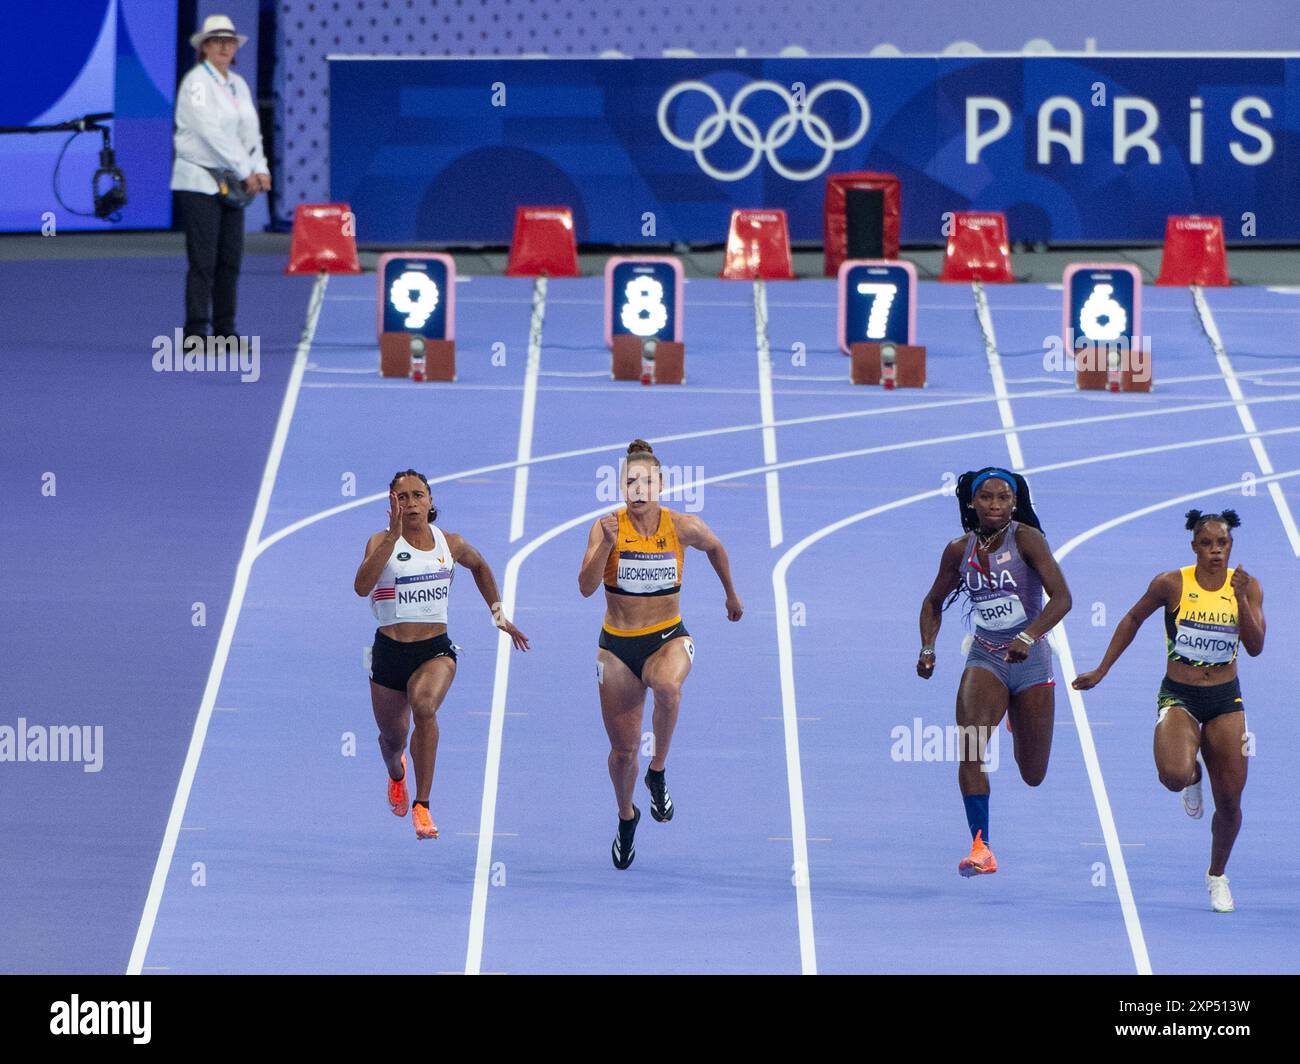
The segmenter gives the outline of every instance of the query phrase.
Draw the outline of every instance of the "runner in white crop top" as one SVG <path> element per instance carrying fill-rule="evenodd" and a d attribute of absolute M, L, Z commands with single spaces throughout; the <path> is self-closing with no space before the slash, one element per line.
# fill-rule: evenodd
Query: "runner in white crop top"
<path fill-rule="evenodd" d="M 461 537 L 434 526 L 437 510 L 432 507 L 427 480 L 413 469 L 397 474 L 390 484 L 389 529 L 370 535 L 353 587 L 358 596 L 367 597 L 379 624 L 372 649 L 370 684 L 373 713 L 379 729 L 379 746 L 388 771 L 388 800 L 394 814 L 404 817 L 410 805 L 406 782 L 406 747 L 409 734 L 417 784 L 413 815 L 417 838 L 436 838 L 439 832 L 428 811 L 439 733 L 436 714 L 456 673 L 456 649 L 447 634 L 449 594 L 457 565 L 469 571 L 492 614 L 494 625 L 510 637 L 515 649 L 528 650 L 528 639 L 503 614 L 495 577 L 483 557 Z"/>

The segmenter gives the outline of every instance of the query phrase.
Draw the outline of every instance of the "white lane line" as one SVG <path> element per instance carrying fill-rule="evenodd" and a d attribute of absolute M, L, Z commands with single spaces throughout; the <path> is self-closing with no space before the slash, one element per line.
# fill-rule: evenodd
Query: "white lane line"
<path fill-rule="evenodd" d="M 1233 406 L 1234 400 L 1217 400 L 1206 402 L 1020 425 L 1014 431 L 1025 432 L 1110 421 L 1159 416 Z M 774 463 L 770 468 L 781 470 L 822 461 L 863 456 L 889 450 L 933 445 L 1002 435 L 1006 429 L 990 429 L 841 452 L 828 456 Z M 277 531 L 258 544 L 257 555 L 282 539 L 317 522 L 358 507 L 388 499 L 385 491 L 357 498 L 305 517 Z M 779 425 L 802 424 L 941 406 L 955 405 L 947 401 L 934 404 L 921 404 L 889 410 L 877 409 L 788 419 L 775 423 Z M 761 423 L 725 427 L 653 438 L 652 443 L 703 438 L 764 428 Z M 621 452 L 627 444 L 619 442 L 545 455 L 529 460 L 532 464 L 609 451 Z M 430 485 L 517 467 L 515 462 L 503 462 L 461 471 L 430 479 Z M 1254 399 L 1255 404 L 1300 400 L 1300 393 Z M 983 401 L 993 401 L 992 397 L 986 397 Z"/>
<path fill-rule="evenodd" d="M 1237 403 L 1236 408 L 1240 421 L 1247 432 L 1253 433 L 1257 431 L 1255 420 L 1240 385 L 1238 377 L 1228 356 L 1216 323 L 1201 288 L 1191 285 L 1191 292 L 1201 325 L 1212 348 L 1229 393 Z M 1294 556 L 1300 557 L 1300 529 L 1279 484 L 1275 480 L 1268 484 L 1269 492 L 1287 535 Z M 1253 437 L 1250 442 L 1260 471 L 1266 475 L 1274 473 L 1274 467 L 1262 440 Z"/>
<path fill-rule="evenodd" d="M 1188 396 L 1171 396 L 1166 390 L 1159 393 L 1133 393 L 1120 400 L 1102 393 L 1077 391 L 1071 380 L 1059 383 L 1053 388 L 1010 394 L 1011 399 L 1046 397 L 1073 397 L 1086 401 L 1131 401 L 1158 402 L 1173 398 L 1184 399 Z M 869 413 L 897 413 L 913 409 L 962 403 L 995 402 L 997 398 L 988 394 L 944 389 L 943 393 L 957 398 L 914 404 L 896 405 L 891 401 L 888 406 L 870 409 Z M 339 383 L 306 380 L 302 387 L 328 390 L 401 389 L 405 384 L 399 379 Z M 523 384 L 476 384 L 461 380 L 456 382 L 426 382 L 419 387 L 426 389 L 508 391 L 522 390 Z M 626 393 L 626 384 L 613 383 L 600 386 L 539 386 L 539 391 L 612 395 Z M 865 393 L 845 389 L 799 388 L 773 388 L 773 395 L 810 396 L 831 396 L 841 398 L 854 398 Z M 693 385 L 689 391 L 673 393 L 685 400 L 710 395 L 752 395 L 758 389 L 741 387 L 710 387 Z M 1161 378 L 1161 388 L 1178 383 L 1222 380 L 1221 373 Z M 1300 370 L 1288 368 L 1253 370 L 1240 376 L 1244 381 L 1271 374 L 1294 374 Z M 820 377 L 789 377 L 773 374 L 773 380 L 821 381 Z M 1032 378 L 1008 379 L 1008 383 L 1032 383 Z M 356 374 L 378 372 L 362 368 Z M 607 375 L 606 371 L 595 371 L 592 376 Z M 843 381 L 843 377 L 830 377 L 826 379 Z M 540 375 L 551 376 L 550 371 Z"/>
<path fill-rule="evenodd" d="M 1147 515 L 1207 496 L 1222 492 L 1240 493 L 1242 486 L 1240 478 L 1186 493 L 1160 501 L 1107 520 L 1075 536 L 1055 553 L 1058 561 L 1062 560 L 1085 542 L 1120 525 Z M 1300 469 L 1260 476 L 1257 482 L 1275 483 L 1300 475 Z M 1245 438 L 1246 433 L 1204 441 L 1210 444 Z M 1300 426 L 1279 430 L 1272 430 L 1271 434 L 1300 431 Z"/>
<path fill-rule="evenodd" d="M 1152 968 L 1113 813 L 1104 781 L 1095 744 L 1082 693 L 1071 686 L 1077 672 L 1063 619 L 1049 635 L 1049 642 L 1055 650 L 1063 670 L 1063 682 L 1078 734 L 1093 797 L 1096 806 L 1131 951 L 1137 973 L 1141 975 L 1152 975 Z"/>
<path fill-rule="evenodd" d="M 1137 973 L 1151 975 L 1151 965 L 1115 823 L 1082 695 L 1067 684 L 1067 691 L 1095 805 L 1100 821 L 1128 939 Z M 1015 425 L 1012 413 L 987 303 L 982 284 L 976 280 L 974 287 L 995 393 L 1000 398 L 999 409 L 1004 427 Z M 1064 618 L 1052 631 L 1049 643 L 1054 646 L 1066 672 L 1074 674 L 1073 660 Z M 1017 435 L 1009 434 L 1006 441 L 1013 470 L 1024 470 L 1024 459 Z"/>
<path fill-rule="evenodd" d="M 237 568 L 228 605 L 177 787 L 129 960 L 126 975 L 137 975 L 141 973 L 159 910 L 185 812 L 248 584 L 303 377 L 328 282 L 328 275 L 322 273 L 315 282 L 307 311 L 306 324 L 295 355 Z"/>
<path fill-rule="evenodd" d="M 493 683 L 493 695 L 490 711 L 488 746 L 485 761 L 476 867 L 469 926 L 465 971 L 467 975 L 481 974 L 482 956 L 499 780 L 511 656 L 514 651 L 510 637 L 505 632 L 499 632 Z M 532 539 L 512 555 L 506 567 L 501 601 L 504 616 L 515 616 L 519 573 L 524 560 L 544 543 L 586 520 L 610 511 L 608 506 L 565 522 Z M 663 491 L 667 496 L 680 489 L 674 488 Z"/>
<path fill-rule="evenodd" d="M 760 402 L 760 411 L 763 423 L 762 438 L 764 463 L 770 466 L 777 462 L 776 432 L 772 382 L 772 365 L 768 333 L 768 313 L 765 283 L 762 279 L 754 281 L 753 304 L 755 324 Z M 774 547 L 782 543 L 783 535 L 780 496 L 779 474 L 774 470 L 765 475 L 770 545 Z"/>
<path fill-rule="evenodd" d="M 544 275 L 536 278 L 534 287 L 524 388 L 522 400 L 509 539 L 513 543 L 523 535 L 524 520 L 540 366 L 542 334 L 546 303 L 547 279 Z"/>
<path fill-rule="evenodd" d="M 788 595 L 785 575 L 790 563 L 807 540 L 786 551 L 774 568 L 772 577 L 775 600 L 783 727 L 792 836 L 793 880 L 796 890 L 796 906 L 801 972 L 805 975 L 817 975 L 816 943 L 812 904 L 811 869 L 808 852 L 808 836 L 801 761 Z"/>
<path fill-rule="evenodd" d="M 975 280 L 972 284 L 976 307 L 976 313 L 981 329 L 989 371 L 992 378 L 1001 422 L 1004 428 L 1014 428 L 1015 423 L 1008 395 L 1007 383 L 1003 371 L 986 295 L 981 281 Z M 1025 465 L 1018 435 L 1013 432 L 1007 436 L 1006 440 L 1013 469 L 1019 469 Z"/>

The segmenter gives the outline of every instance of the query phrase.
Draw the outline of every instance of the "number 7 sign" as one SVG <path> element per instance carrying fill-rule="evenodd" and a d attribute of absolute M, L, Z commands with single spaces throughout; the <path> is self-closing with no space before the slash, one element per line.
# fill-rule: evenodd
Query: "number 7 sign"
<path fill-rule="evenodd" d="M 914 342 L 915 328 L 917 275 L 914 265 L 898 260 L 846 260 L 840 266 L 838 276 L 837 337 L 840 349 L 847 355 L 853 343 L 890 341 L 908 346 Z"/>

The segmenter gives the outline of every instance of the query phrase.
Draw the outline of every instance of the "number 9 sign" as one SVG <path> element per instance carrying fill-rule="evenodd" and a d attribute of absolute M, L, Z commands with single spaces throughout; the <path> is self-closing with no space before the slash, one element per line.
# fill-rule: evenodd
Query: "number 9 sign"
<path fill-rule="evenodd" d="M 377 302 L 379 334 L 394 333 L 417 334 L 431 340 L 454 340 L 455 263 L 450 256 L 440 253 L 384 253 L 377 265 L 378 287 Z"/>
<path fill-rule="evenodd" d="M 605 343 L 611 347 L 615 336 L 626 334 L 659 341 L 680 341 L 682 336 L 683 272 L 680 260 L 672 257 L 643 256 L 639 257 L 614 257 L 607 261 L 605 272 Z"/>

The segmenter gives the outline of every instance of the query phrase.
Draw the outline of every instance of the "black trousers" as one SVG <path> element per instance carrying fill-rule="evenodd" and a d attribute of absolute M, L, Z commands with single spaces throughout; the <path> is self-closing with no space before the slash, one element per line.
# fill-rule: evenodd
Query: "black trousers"
<path fill-rule="evenodd" d="M 188 268 L 185 293 L 186 315 L 184 335 L 207 335 L 210 320 L 213 334 L 219 336 L 237 335 L 235 321 L 237 281 L 242 258 L 244 231 L 244 209 L 224 206 L 216 194 L 175 191 L 177 212 L 186 237 Z"/>

